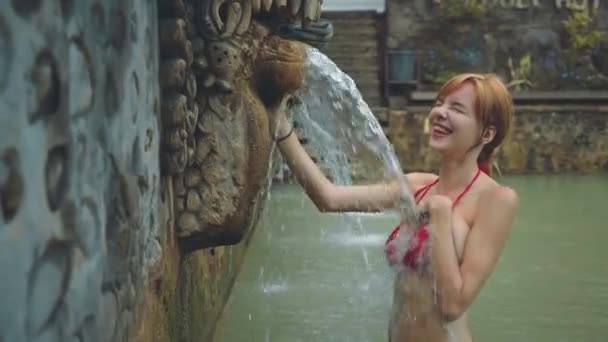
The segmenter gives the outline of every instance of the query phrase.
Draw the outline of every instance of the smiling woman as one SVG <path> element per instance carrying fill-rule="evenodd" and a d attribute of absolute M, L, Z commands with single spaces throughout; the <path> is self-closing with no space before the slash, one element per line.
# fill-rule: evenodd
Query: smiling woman
<path fill-rule="evenodd" d="M 453 78 L 443 86 L 429 115 L 431 126 L 430 147 L 442 156 L 439 177 L 427 174 L 409 174 L 408 178 L 416 191 L 415 198 L 421 210 L 429 212 L 431 221 L 418 227 L 397 226 L 387 241 L 388 260 L 393 260 L 400 230 L 413 231 L 413 241 L 402 242 L 404 271 L 399 273 L 395 285 L 395 308 L 391 323 L 390 337 L 395 341 L 446 341 L 450 333 L 460 341 L 471 340 L 465 313 L 492 272 L 509 236 L 518 201 L 514 191 L 498 184 L 487 175 L 482 176 L 482 169 L 489 173 L 488 166 L 494 149 L 500 145 L 509 131 L 513 109 L 510 94 L 495 75 L 462 74 Z M 450 322 L 450 331 L 445 327 Z"/>
<path fill-rule="evenodd" d="M 460 132 L 460 127 L 464 126 L 464 133 L 457 134 L 456 139 L 464 139 L 461 144 L 455 144 L 455 146 L 471 146 L 469 150 L 482 146 L 477 160 L 480 167 L 488 173 L 490 169 L 489 165 L 491 157 L 496 147 L 500 145 L 508 134 L 513 117 L 513 106 L 511 97 L 503 84 L 497 77 L 492 75 L 463 74 L 450 79 L 440 90 L 435 105 L 431 111 L 429 119 L 433 120 L 430 144 L 432 148 L 440 152 L 444 151 L 440 138 L 452 133 L 455 127 Z M 444 115 L 448 109 L 459 115 L 448 116 Z M 469 151 L 459 151 L 463 153 Z"/>
<path fill-rule="evenodd" d="M 490 177 L 488 165 L 494 151 L 503 141 L 509 132 L 513 113 L 512 98 L 503 83 L 495 75 L 463 74 L 450 79 L 441 89 L 435 104 L 429 113 L 430 131 L 429 146 L 442 157 L 438 175 L 427 173 L 411 173 L 406 175 L 420 211 L 430 213 L 420 226 L 410 226 L 403 221 L 390 235 L 386 245 L 387 260 L 398 271 L 395 280 L 393 310 L 388 338 L 392 341 L 431 341 L 446 342 L 451 335 L 459 341 L 471 341 L 471 337 L 466 319 L 466 312 L 493 271 L 507 241 L 518 205 L 518 197 L 512 189 L 502 186 Z M 285 100 L 280 105 L 272 109 L 270 115 L 274 123 L 277 143 L 286 161 L 313 202 L 322 211 L 375 211 L 396 207 L 401 199 L 401 189 L 397 183 L 348 186 L 335 185 L 329 181 L 301 146 L 284 112 Z"/>

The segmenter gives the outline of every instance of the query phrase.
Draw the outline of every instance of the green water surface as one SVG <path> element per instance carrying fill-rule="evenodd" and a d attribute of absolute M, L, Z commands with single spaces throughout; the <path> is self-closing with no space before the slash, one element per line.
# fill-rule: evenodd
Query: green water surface
<path fill-rule="evenodd" d="M 253 237 L 235 286 L 217 328 L 216 342 L 271 341 L 275 342 L 320 341 L 386 341 L 386 330 L 391 300 L 391 273 L 383 258 L 382 245 L 390 231 L 398 222 L 397 216 L 389 214 L 356 214 L 344 215 L 319 213 L 298 186 L 274 186 L 266 211 Z M 475 341 L 608 341 L 608 226 L 605 222 L 608 215 L 608 176 L 511 176 L 500 178 L 501 182 L 516 189 L 520 197 L 520 210 L 513 233 L 495 272 L 469 311 L 471 327 Z"/>

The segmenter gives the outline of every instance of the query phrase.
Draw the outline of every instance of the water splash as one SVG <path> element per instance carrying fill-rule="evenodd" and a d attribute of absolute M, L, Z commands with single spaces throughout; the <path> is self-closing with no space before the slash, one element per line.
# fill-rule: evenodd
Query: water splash
<path fill-rule="evenodd" d="M 308 138 L 307 149 L 330 179 L 337 184 L 349 185 L 362 181 L 368 183 L 397 181 L 401 188 L 401 200 L 398 207 L 391 210 L 398 210 L 403 225 L 409 227 L 415 226 L 418 217 L 414 198 L 392 146 L 386 137 L 381 125 L 365 101 L 352 78 L 341 70 L 331 59 L 315 48 L 309 48 L 307 52 L 307 73 L 304 86 L 295 94 L 298 101 L 297 105 L 291 107 L 291 112 L 295 120 L 300 124 L 304 137 Z M 405 255 L 412 233 L 410 229 L 405 229 L 397 236 L 395 255 Z M 356 226 L 361 237 L 366 236 L 360 223 L 354 222 L 348 226 L 348 233 L 352 235 L 352 227 Z M 368 251 L 362 245 L 361 250 L 363 260 L 367 262 Z M 403 271 L 400 263 L 394 265 L 395 271 Z"/>
<path fill-rule="evenodd" d="M 386 137 L 380 124 L 365 101 L 352 78 L 345 73 L 330 59 L 314 47 L 307 50 L 307 74 L 304 86 L 296 94 L 299 104 L 291 109 L 296 121 L 301 124 L 304 135 L 310 138 L 307 148 L 312 155 L 317 157 L 319 163 L 325 172 L 335 183 L 348 185 L 353 184 L 356 180 L 375 181 L 397 180 L 401 186 L 402 200 L 398 209 L 404 222 L 413 222 L 416 217 L 416 209 L 414 199 L 393 148 Z"/>

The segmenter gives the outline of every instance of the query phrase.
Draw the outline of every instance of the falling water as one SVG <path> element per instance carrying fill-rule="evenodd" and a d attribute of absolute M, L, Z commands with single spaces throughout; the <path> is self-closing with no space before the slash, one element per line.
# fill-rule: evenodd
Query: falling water
<path fill-rule="evenodd" d="M 342 184 L 354 184 L 354 177 L 376 181 L 388 181 L 397 179 L 402 188 L 402 200 L 399 208 L 402 219 L 408 221 L 415 218 L 416 211 L 414 201 L 393 148 L 386 137 L 380 124 L 357 88 L 355 82 L 330 59 L 315 48 L 309 48 L 307 62 L 307 76 L 304 85 L 296 95 L 300 102 L 291 109 L 295 119 L 301 124 L 304 135 L 309 140 L 308 147 L 312 155 L 316 156 L 324 170 L 334 182 Z M 383 171 L 380 176 L 377 171 Z"/>
<path fill-rule="evenodd" d="M 402 222 L 413 223 L 416 217 L 416 205 L 393 148 L 386 137 L 380 124 L 365 101 L 352 78 L 341 70 L 332 60 L 315 48 L 309 48 L 307 52 L 307 74 L 304 85 L 296 94 L 297 104 L 291 107 L 291 112 L 295 119 L 302 127 L 304 137 L 308 139 L 307 150 L 315 157 L 325 173 L 336 183 L 350 186 L 357 180 L 367 182 L 385 182 L 397 180 L 401 187 L 402 199 L 398 208 L 391 208 L 398 210 Z M 348 225 L 348 236 L 339 241 L 350 241 L 354 238 L 364 239 L 366 235 L 360 220 L 360 215 L 352 215 Z M 404 255 L 412 232 L 408 231 L 399 235 L 397 255 Z M 369 267 L 368 257 L 369 251 L 362 245 L 361 253 L 365 266 Z M 358 230 L 358 237 L 353 236 L 353 226 Z"/>

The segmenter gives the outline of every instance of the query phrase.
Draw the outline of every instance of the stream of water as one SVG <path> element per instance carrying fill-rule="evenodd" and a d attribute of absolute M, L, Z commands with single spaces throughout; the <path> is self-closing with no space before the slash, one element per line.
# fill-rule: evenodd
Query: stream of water
<path fill-rule="evenodd" d="M 396 179 L 401 184 L 403 197 L 398 210 L 403 220 L 407 221 L 415 218 L 416 214 L 415 202 L 402 172 L 402 168 L 392 146 L 386 137 L 380 124 L 357 88 L 355 82 L 330 59 L 314 47 L 308 50 L 307 67 L 307 75 L 304 85 L 296 94 L 300 104 L 291 109 L 293 116 L 302 126 L 304 136 L 308 138 L 310 151 L 333 181 L 340 184 L 353 184 L 352 171 L 357 172 L 359 177 L 368 182 L 390 181 Z"/>

